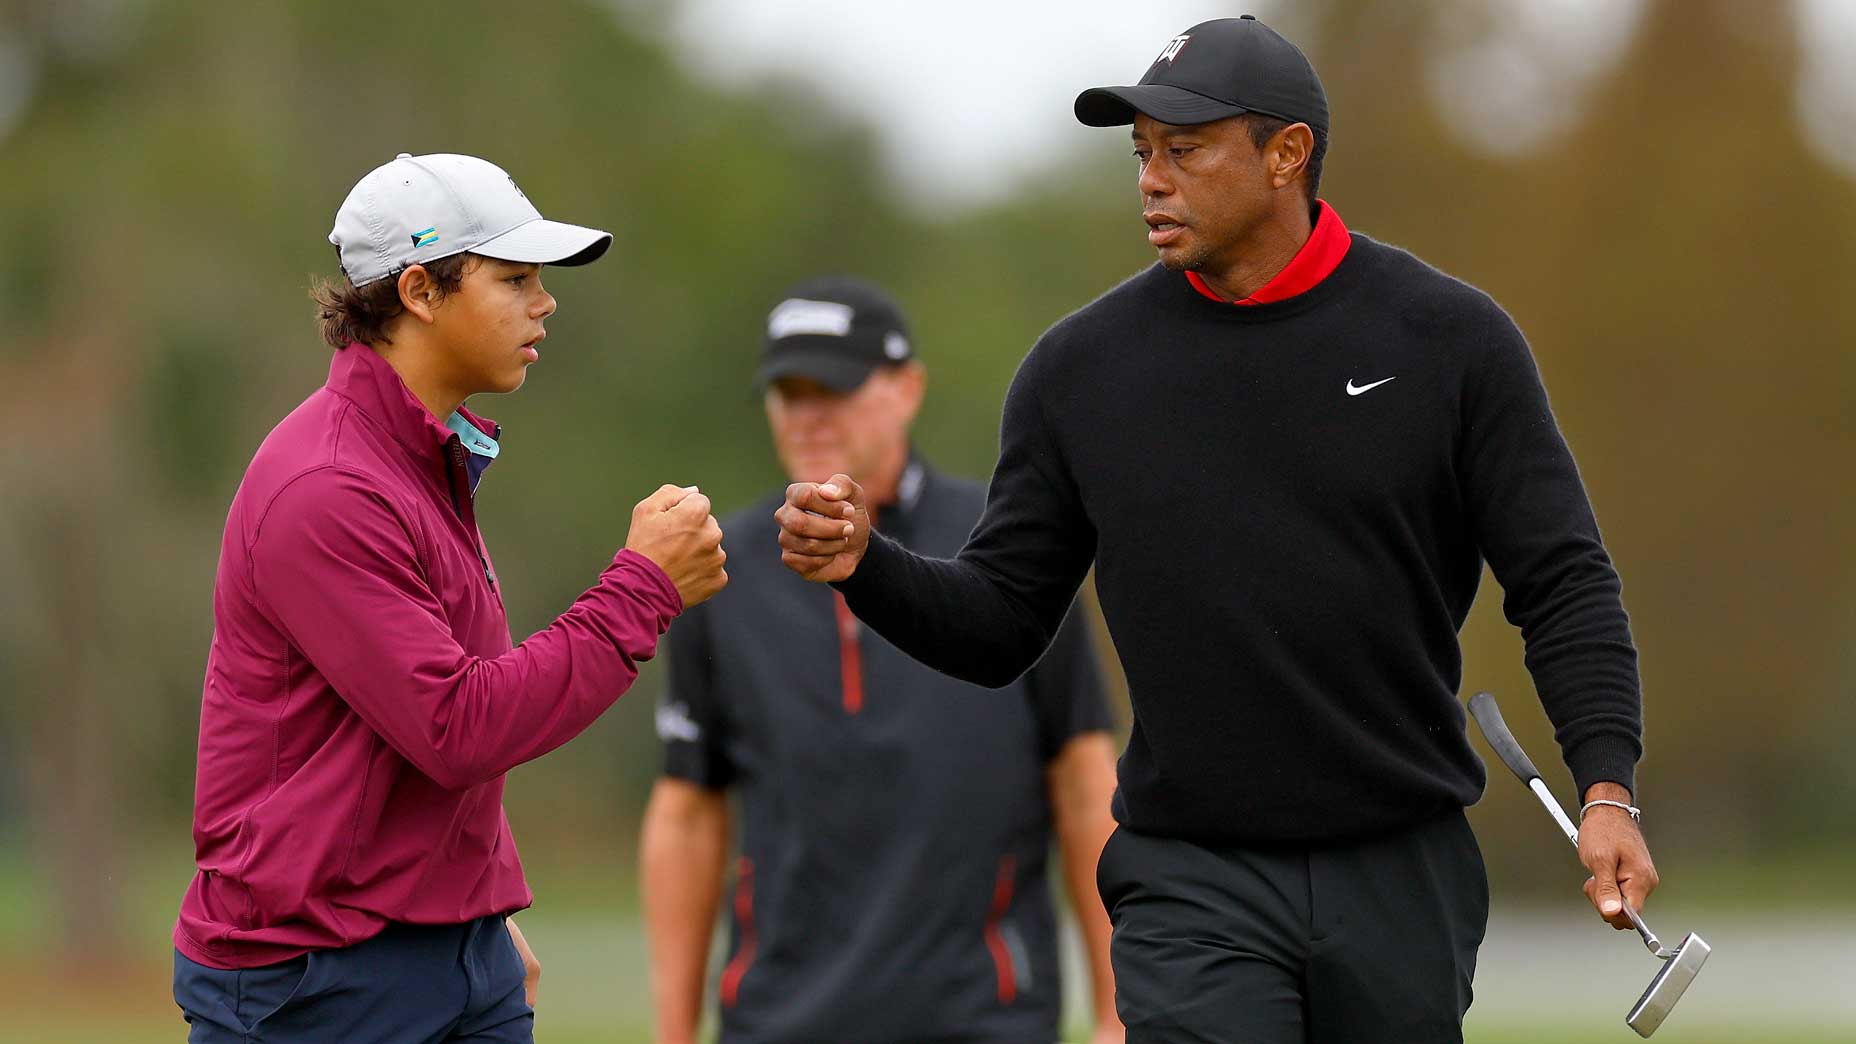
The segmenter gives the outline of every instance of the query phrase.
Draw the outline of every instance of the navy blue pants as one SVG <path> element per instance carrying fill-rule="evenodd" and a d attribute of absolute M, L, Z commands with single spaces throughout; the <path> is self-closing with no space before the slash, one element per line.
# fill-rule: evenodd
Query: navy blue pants
<path fill-rule="evenodd" d="M 1390 836 L 1326 846 L 1206 846 L 1118 829 L 1106 845 L 1098 867 L 1098 885 L 1114 926 L 1111 948 L 1118 1008 L 1130 1044 L 1391 1044 L 1460 1044 L 1476 961 L 1488 914 L 1488 890 L 1481 855 L 1464 814 L 1458 811 Z"/>
<path fill-rule="evenodd" d="M 391 925 L 376 937 L 347 948 L 317 951 L 274 965 L 228 971 L 202 966 L 176 951 L 173 994 L 191 1028 L 188 1044 L 526 1044 L 532 1044 L 534 1015 L 524 996 L 524 967 L 501 915 L 447 926 Z"/>

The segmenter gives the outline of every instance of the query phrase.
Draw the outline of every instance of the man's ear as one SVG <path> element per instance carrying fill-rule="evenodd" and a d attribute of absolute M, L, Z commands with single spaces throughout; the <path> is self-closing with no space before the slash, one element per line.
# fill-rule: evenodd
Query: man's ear
<path fill-rule="evenodd" d="M 397 284 L 400 302 L 404 312 L 427 324 L 433 323 L 433 313 L 443 296 L 436 279 L 421 265 L 414 264 L 400 274 Z"/>
<path fill-rule="evenodd" d="M 927 375 L 925 367 L 917 360 L 910 360 L 898 367 L 897 378 L 897 392 L 906 416 L 905 421 L 912 424 L 918 414 L 924 400 L 927 383 Z"/>
<path fill-rule="evenodd" d="M 1265 146 L 1265 157 L 1272 184 L 1277 189 L 1285 188 L 1300 178 L 1311 157 L 1314 143 L 1312 130 L 1307 123 L 1295 123 L 1277 132 Z"/>

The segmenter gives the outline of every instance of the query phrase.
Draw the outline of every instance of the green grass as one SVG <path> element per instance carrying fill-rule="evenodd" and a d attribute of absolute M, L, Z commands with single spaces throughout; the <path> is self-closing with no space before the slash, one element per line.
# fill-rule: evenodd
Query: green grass
<path fill-rule="evenodd" d="M 119 883 L 125 934 L 117 968 L 58 967 L 47 955 L 54 932 L 34 876 L 17 852 L 0 854 L 0 1028 L 0 1039 L 28 1044 L 134 1044 L 183 1041 L 186 1029 L 169 999 L 167 934 L 189 867 L 185 852 L 162 851 L 159 858 L 137 860 L 138 875 Z M 650 1040 L 646 965 L 629 860 L 609 852 L 577 852 L 572 859 L 539 844 L 537 864 L 530 871 L 540 902 L 522 918 L 546 968 L 537 1040 L 543 1044 L 643 1044 Z M 1567 997 L 1565 1011 L 1592 1012 L 1592 1017 L 1537 1023 L 1488 1003 L 1471 1011 L 1466 1028 L 1466 1044 L 1621 1044 L 1638 1039 L 1621 1023 L 1622 1005 L 1634 990 L 1608 983 L 1592 998 Z M 1856 1025 L 1765 1024 L 1774 1013 L 1702 993 L 1676 1014 L 1654 1039 L 1661 1044 L 1827 1044 L 1856 1041 Z M 1726 916 L 1734 910 L 1684 905 L 1679 922 L 1707 928 L 1720 953 L 1710 973 L 1724 984 L 1785 971 L 1748 962 L 1762 942 L 1751 934 L 1762 922 Z M 1732 864 L 1711 866 L 1706 892 L 1723 896 L 1761 895 L 1767 887 Z M 1856 927 L 1846 894 L 1813 910 L 1832 935 L 1839 924 Z M 1798 863 L 1828 882 L 1848 861 L 1827 858 Z M 1491 990 L 1482 999 L 1498 1003 L 1500 991 Z"/>

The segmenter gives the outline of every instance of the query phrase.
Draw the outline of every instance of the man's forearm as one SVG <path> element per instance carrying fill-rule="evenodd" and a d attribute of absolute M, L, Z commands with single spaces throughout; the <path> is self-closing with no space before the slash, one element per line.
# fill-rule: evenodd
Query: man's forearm
<path fill-rule="evenodd" d="M 1642 707 L 1637 654 L 1622 601 L 1622 584 L 1602 538 L 1572 453 L 1557 425 L 1527 343 L 1507 314 L 1492 310 L 1483 349 L 1468 378 L 1463 406 L 1462 485 L 1466 512 L 1474 524 L 1474 538 L 1504 591 L 1503 613 L 1524 635 L 1526 664 L 1580 793 L 1603 780 L 1634 787 L 1634 769 L 1642 751 Z"/>
<path fill-rule="evenodd" d="M 1115 1007 L 1113 970 L 1110 960 L 1111 927 L 1096 886 L 1096 868 L 1104 846 L 1115 827 L 1110 808 L 1114 787 L 1114 745 L 1107 733 L 1089 733 L 1072 738 L 1052 764 L 1050 775 L 1053 815 L 1062 858 L 1066 885 L 1084 944 L 1092 985 L 1096 1025 L 1119 1025 Z"/>
<path fill-rule="evenodd" d="M 1091 982 L 1093 1020 L 1097 1026 L 1118 1024 L 1114 979 L 1110 955 L 1112 929 L 1096 887 L 1095 871 L 1102 844 L 1089 845 L 1086 833 L 1077 838 L 1075 844 L 1065 844 L 1064 860 L 1066 884 L 1082 938 Z"/>
<path fill-rule="evenodd" d="M 860 620 L 911 657 L 938 671 L 975 684 L 996 688 L 1013 683 L 1043 655 L 1075 593 L 1075 583 L 1066 589 L 1059 583 L 1047 591 L 1020 591 L 963 555 L 952 559 L 935 559 L 915 553 L 879 534 L 872 534 L 870 547 L 856 574 L 836 585 Z M 1085 557 L 1074 573 L 1079 583 L 1089 561 Z M 1054 616 L 1041 611 L 1041 601 L 1057 609 Z"/>
<path fill-rule="evenodd" d="M 661 793 L 654 796 L 646 816 L 641 842 L 641 887 L 645 907 L 658 1044 L 693 1044 L 700 1022 L 709 947 L 715 923 L 727 853 L 727 821 L 725 809 L 668 809 Z"/>
<path fill-rule="evenodd" d="M 857 571 L 838 585 L 853 611 L 887 640 L 918 661 L 957 678 L 989 687 L 1007 686 L 1031 667 L 1049 646 L 1094 558 L 1097 535 L 1075 486 L 1062 467 L 1039 405 L 1033 350 L 1008 390 L 1001 425 L 1001 448 L 981 518 L 955 559 L 934 559 L 916 555 L 875 533 Z"/>

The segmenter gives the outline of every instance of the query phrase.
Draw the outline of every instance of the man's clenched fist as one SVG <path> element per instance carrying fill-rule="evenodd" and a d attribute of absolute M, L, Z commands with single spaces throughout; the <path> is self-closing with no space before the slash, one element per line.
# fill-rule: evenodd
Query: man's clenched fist
<path fill-rule="evenodd" d="M 665 485 L 635 506 L 625 547 L 649 558 L 667 574 L 679 592 L 685 608 L 701 603 L 720 591 L 727 582 L 721 528 L 712 515 L 710 500 L 695 487 Z"/>
<path fill-rule="evenodd" d="M 786 501 L 775 513 L 781 527 L 780 540 L 783 563 L 806 579 L 825 583 L 844 579 L 852 575 L 869 545 L 870 523 L 861 486 L 844 474 L 837 474 L 825 483 L 794 483 L 788 487 Z"/>

